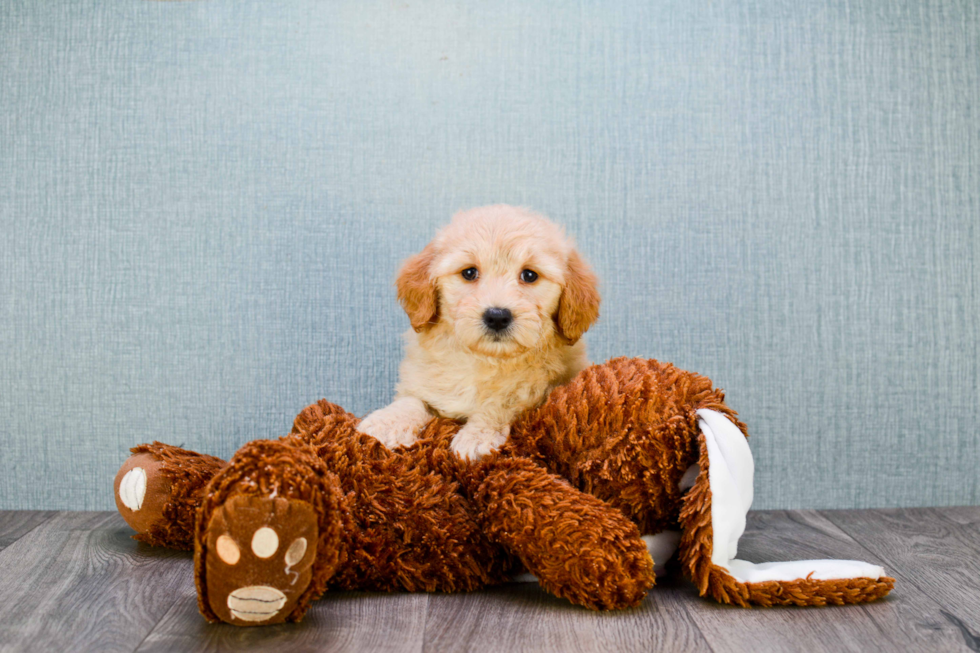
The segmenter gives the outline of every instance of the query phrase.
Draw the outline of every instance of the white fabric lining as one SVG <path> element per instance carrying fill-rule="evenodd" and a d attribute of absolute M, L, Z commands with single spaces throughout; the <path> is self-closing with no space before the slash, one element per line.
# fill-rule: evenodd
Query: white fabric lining
<path fill-rule="evenodd" d="M 728 418 L 716 411 L 702 409 L 697 411 L 700 429 L 705 438 L 709 461 L 709 484 L 712 496 L 711 513 L 713 535 L 711 563 L 723 568 L 739 582 L 752 583 L 771 581 L 790 581 L 809 577 L 815 580 L 866 578 L 876 579 L 886 575 L 882 567 L 859 561 L 841 560 L 812 560 L 762 563 L 758 564 L 736 559 L 738 541 L 745 529 L 745 517 L 752 503 L 754 464 L 746 438 Z"/>
<path fill-rule="evenodd" d="M 678 485 L 681 492 L 685 492 L 694 486 L 697 478 L 700 472 L 699 464 L 692 464 L 684 473 Z"/>
<path fill-rule="evenodd" d="M 523 572 L 518 574 L 511 578 L 511 582 L 520 583 L 536 583 L 540 580 L 537 577 L 529 572 Z"/>
<path fill-rule="evenodd" d="M 654 572 L 656 576 L 662 576 L 665 572 L 665 565 L 672 558 L 678 547 L 681 536 L 680 531 L 674 531 L 666 530 L 654 535 L 645 535 L 641 537 L 646 545 L 648 551 L 654 562 Z"/>

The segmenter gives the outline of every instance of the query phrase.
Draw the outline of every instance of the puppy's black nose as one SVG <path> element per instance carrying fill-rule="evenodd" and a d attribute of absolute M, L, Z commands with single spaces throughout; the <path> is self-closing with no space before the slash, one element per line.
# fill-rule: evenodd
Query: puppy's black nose
<path fill-rule="evenodd" d="M 486 309 L 482 319 L 487 328 L 493 331 L 498 332 L 502 331 L 508 328 L 512 322 L 513 318 L 511 311 L 506 308 L 493 307 Z"/>

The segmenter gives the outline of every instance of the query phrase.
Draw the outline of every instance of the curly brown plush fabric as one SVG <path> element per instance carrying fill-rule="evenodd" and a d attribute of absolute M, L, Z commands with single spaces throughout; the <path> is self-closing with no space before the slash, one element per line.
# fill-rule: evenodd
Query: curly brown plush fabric
<path fill-rule="evenodd" d="M 543 474 L 540 466 L 527 459 L 503 457 L 487 465 L 486 473 L 472 497 L 473 503 L 480 507 L 486 530 L 490 538 L 518 556 L 526 568 L 532 570 L 544 588 L 553 594 L 592 609 L 613 609 L 636 605 L 653 584 L 652 562 L 635 524 L 614 508 L 593 496 L 576 491 L 566 480 L 552 474 Z"/>
<path fill-rule="evenodd" d="M 349 553 L 348 563 L 330 581 L 331 586 L 346 589 L 429 591 L 468 591 L 508 579 L 518 568 L 517 562 L 489 540 L 477 513 L 450 470 L 456 469 L 460 462 L 449 451 L 449 443 L 459 424 L 446 420 L 435 421 L 426 428 L 417 445 L 408 450 L 392 452 L 371 437 L 356 431 L 358 418 L 323 400 L 303 411 L 295 420 L 294 431 L 283 442 L 309 443 L 319 457 L 337 476 L 346 496 L 352 523 L 345 531 L 345 545 Z"/>
<path fill-rule="evenodd" d="M 892 579 L 741 584 L 711 562 L 711 517 L 707 451 L 698 427 L 698 409 L 722 412 L 745 435 L 747 430 L 708 379 L 659 361 L 619 358 L 584 370 L 567 385 L 555 389 L 543 405 L 522 415 L 512 426 L 509 439 L 502 449 L 474 464 L 463 464 L 448 448 L 459 423 L 442 419 L 430 421 L 412 447 L 392 451 L 356 429 L 359 419 L 323 399 L 298 414 L 291 433 L 278 441 L 260 441 L 244 446 L 224 468 L 216 458 L 195 463 L 197 486 L 168 484 L 172 491 L 156 523 L 140 532 L 167 532 L 156 542 L 178 547 L 194 541 L 200 609 L 207 618 L 244 625 L 300 619 L 311 601 L 328 588 L 423 591 L 467 591 L 505 581 L 524 568 L 535 575 L 546 590 L 594 610 L 635 606 L 654 584 L 653 563 L 640 536 L 681 528 L 680 563 L 703 595 L 742 605 L 809 604 L 871 601 L 890 591 Z M 270 556 L 239 532 L 247 521 L 251 533 L 264 524 L 274 526 L 281 546 Z M 678 485 L 684 473 L 694 464 L 701 465 L 696 484 L 685 495 Z M 288 588 L 271 577 L 273 562 L 293 574 Z M 171 448 L 146 451 L 162 458 L 198 455 Z M 314 555 L 302 553 L 313 532 L 318 537 Z M 196 514 L 196 530 L 187 527 L 190 514 Z M 213 475 L 206 489 L 199 481 Z M 275 618 L 262 616 L 278 608 Z"/>
<path fill-rule="evenodd" d="M 576 487 L 619 509 L 636 523 L 643 534 L 654 534 L 676 525 L 682 497 L 679 482 L 687 468 L 698 461 L 698 419 L 695 411 L 707 407 L 727 415 L 747 436 L 746 427 L 724 402 L 724 392 L 713 388 L 710 379 L 655 360 L 617 358 L 582 371 L 574 380 L 552 392 L 545 404 L 516 421 L 505 449 L 529 458 L 567 479 Z"/>

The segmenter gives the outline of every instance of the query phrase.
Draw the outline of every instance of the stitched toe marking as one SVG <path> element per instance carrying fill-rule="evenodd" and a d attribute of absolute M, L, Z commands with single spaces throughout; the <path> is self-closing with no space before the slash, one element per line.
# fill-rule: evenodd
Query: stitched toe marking
<path fill-rule="evenodd" d="M 146 471 L 141 467 L 135 467 L 127 472 L 120 483 L 119 492 L 119 496 L 124 505 L 132 511 L 138 511 L 142 506 L 146 491 L 147 483 L 147 478 Z"/>
<path fill-rule="evenodd" d="M 287 599 L 286 595 L 278 589 L 268 586 L 249 586 L 237 589 L 229 594 L 227 601 L 228 608 L 235 618 L 245 621 L 265 621 L 275 616 L 285 604 Z"/>

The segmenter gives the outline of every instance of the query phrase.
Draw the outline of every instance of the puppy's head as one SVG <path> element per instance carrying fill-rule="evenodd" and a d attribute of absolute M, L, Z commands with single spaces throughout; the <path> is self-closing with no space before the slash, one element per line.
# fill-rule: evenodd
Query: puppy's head
<path fill-rule="evenodd" d="M 398 296 L 416 331 L 423 332 L 442 324 L 450 330 L 461 345 L 481 354 L 496 356 L 512 356 L 555 342 L 574 344 L 598 317 L 600 299 L 595 276 L 559 227 L 542 216 L 526 209 L 497 205 L 457 213 L 450 224 L 438 233 L 433 241 L 403 265 L 397 280 Z"/>

